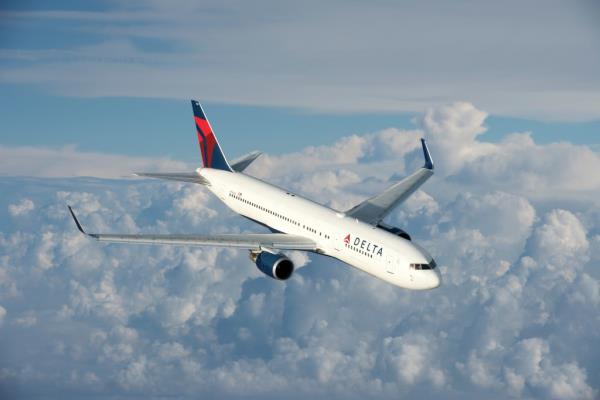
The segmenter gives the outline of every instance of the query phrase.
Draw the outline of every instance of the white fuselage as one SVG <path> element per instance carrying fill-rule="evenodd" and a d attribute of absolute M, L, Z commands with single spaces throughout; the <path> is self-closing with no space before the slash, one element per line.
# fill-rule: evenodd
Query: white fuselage
<path fill-rule="evenodd" d="M 201 168 L 196 171 L 210 182 L 209 189 L 230 208 L 235 212 L 280 232 L 307 237 L 317 243 L 317 253 L 333 257 L 383 280 L 398 286 L 413 289 L 431 289 L 439 286 L 441 281 L 439 273 L 435 270 L 415 270 L 410 264 L 428 264 L 433 260 L 427 252 L 410 241 L 395 235 L 377 227 L 346 216 L 329 208 L 245 174 L 206 168 Z"/>

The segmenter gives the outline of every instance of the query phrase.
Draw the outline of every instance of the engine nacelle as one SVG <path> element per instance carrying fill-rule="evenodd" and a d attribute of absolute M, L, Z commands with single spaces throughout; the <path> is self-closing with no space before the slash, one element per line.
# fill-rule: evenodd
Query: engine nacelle
<path fill-rule="evenodd" d="M 278 280 L 286 280 L 290 278 L 294 271 L 294 263 L 282 253 L 274 254 L 262 251 L 256 257 L 255 262 L 259 270 L 271 277 Z"/>
<path fill-rule="evenodd" d="M 395 235 L 403 238 L 411 242 L 411 238 L 409 234 L 403 230 L 399 228 L 385 224 L 386 223 L 379 223 L 377 226 L 382 229 Z"/>

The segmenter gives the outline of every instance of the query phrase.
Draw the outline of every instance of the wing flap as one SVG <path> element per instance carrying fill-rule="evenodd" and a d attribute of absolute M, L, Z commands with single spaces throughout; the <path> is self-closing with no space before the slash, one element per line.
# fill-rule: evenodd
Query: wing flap
<path fill-rule="evenodd" d="M 209 181 L 195 172 L 188 173 L 184 172 L 166 173 L 150 173 L 140 172 L 134 174 L 135 176 L 144 177 L 154 178 L 168 180 L 172 180 L 176 181 L 189 182 L 204 185 L 209 185 Z"/>
<path fill-rule="evenodd" d="M 254 249 L 267 248 L 285 250 L 315 250 L 316 246 L 315 242 L 299 236 L 283 234 L 268 234 L 230 234 L 208 235 L 158 235 L 148 234 L 144 235 L 140 234 L 89 234 L 89 236 L 101 242 L 124 243 L 155 244 L 183 245 L 204 246 L 227 247 L 250 249 Z"/>

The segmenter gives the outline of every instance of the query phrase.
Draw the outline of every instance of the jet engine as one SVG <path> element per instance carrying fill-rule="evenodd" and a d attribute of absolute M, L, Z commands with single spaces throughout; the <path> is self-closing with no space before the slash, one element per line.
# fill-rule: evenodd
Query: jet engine
<path fill-rule="evenodd" d="M 286 280 L 291 277 L 295 267 L 291 260 L 282 253 L 275 254 L 263 251 L 258 253 L 251 253 L 250 256 L 260 271 L 273 278 L 279 280 Z"/>
<path fill-rule="evenodd" d="M 399 228 L 383 223 L 379 223 L 377 226 L 382 229 L 395 235 L 403 238 L 411 242 L 411 238 L 409 234 L 403 230 Z"/>

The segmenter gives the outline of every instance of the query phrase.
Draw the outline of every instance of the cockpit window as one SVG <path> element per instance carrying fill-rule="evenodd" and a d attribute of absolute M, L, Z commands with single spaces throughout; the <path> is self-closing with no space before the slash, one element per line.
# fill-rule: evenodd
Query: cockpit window
<path fill-rule="evenodd" d="M 435 261 L 432 258 L 432 261 L 428 264 L 420 264 L 416 263 L 414 264 L 410 264 L 410 268 L 416 270 L 430 270 L 435 269 L 437 265 Z"/>

